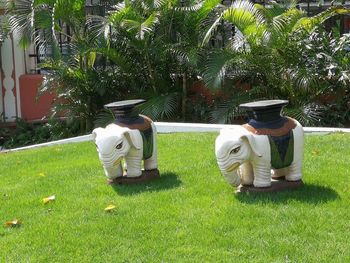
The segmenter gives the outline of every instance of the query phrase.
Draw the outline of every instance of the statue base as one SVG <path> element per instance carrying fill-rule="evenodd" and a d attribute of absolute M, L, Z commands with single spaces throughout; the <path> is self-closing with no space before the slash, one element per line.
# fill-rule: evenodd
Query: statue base
<path fill-rule="evenodd" d="M 236 193 L 257 193 L 274 192 L 278 192 L 288 190 L 293 190 L 298 188 L 304 185 L 303 181 L 302 180 L 294 181 L 290 181 L 284 180 L 281 178 L 277 178 L 280 180 L 272 179 L 270 187 L 255 187 L 252 185 L 247 186 L 245 185 L 241 185 L 237 187 Z"/>
<path fill-rule="evenodd" d="M 160 177 L 160 174 L 158 169 L 154 169 L 152 170 L 144 170 L 142 171 L 142 175 L 137 177 L 127 177 L 127 174 L 124 174 L 123 176 L 115 178 L 116 179 L 108 179 L 107 182 L 109 185 L 118 184 L 136 184 L 145 183 L 153 180 Z"/>

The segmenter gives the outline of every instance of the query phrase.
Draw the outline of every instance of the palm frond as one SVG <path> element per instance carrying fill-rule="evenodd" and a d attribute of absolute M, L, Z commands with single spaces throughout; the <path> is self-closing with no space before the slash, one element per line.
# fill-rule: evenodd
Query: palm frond
<path fill-rule="evenodd" d="M 230 40 L 228 43 L 229 48 L 236 52 L 240 52 L 244 50 L 247 44 L 248 44 L 245 37 L 243 36 L 241 32 L 238 31 Z"/>
<path fill-rule="evenodd" d="M 243 116 L 243 114 L 240 109 L 239 106 L 240 104 L 248 102 L 251 100 L 250 94 L 248 93 L 238 93 L 233 96 L 233 97 L 226 101 L 221 103 L 218 103 L 212 111 L 211 111 L 209 119 L 211 123 L 218 123 L 223 124 L 232 123 L 232 122 L 235 118 Z"/>
<path fill-rule="evenodd" d="M 117 9 L 114 11 L 112 11 L 108 17 L 108 20 L 111 25 L 116 27 L 120 25 L 121 24 L 123 20 L 127 19 L 132 20 L 136 19 L 139 17 L 134 11 L 131 7 L 127 7 L 123 6 L 123 8 Z"/>
<path fill-rule="evenodd" d="M 152 32 L 154 27 L 158 22 L 158 16 L 157 12 L 153 12 L 150 16 L 143 21 L 140 20 L 140 18 L 134 19 L 123 19 L 121 22 L 122 27 L 124 27 L 127 31 L 132 32 L 134 32 L 136 38 L 140 40 L 143 40 L 146 34 L 148 34 Z"/>
<path fill-rule="evenodd" d="M 105 17 L 94 15 L 88 15 L 86 21 L 86 25 L 87 25 L 89 29 L 89 33 L 95 38 L 102 36 L 108 41 L 111 33 L 111 27 L 107 18 Z"/>
<path fill-rule="evenodd" d="M 306 30 L 308 32 L 312 32 L 316 27 L 317 26 L 321 24 L 328 19 L 336 15 L 345 15 L 350 13 L 350 9 L 341 7 L 334 6 L 312 17 L 304 17 L 298 20 L 296 24 L 294 25 L 293 30 L 294 31 L 302 29 Z"/>
<path fill-rule="evenodd" d="M 158 16 L 159 15 L 157 12 L 153 12 L 141 25 L 140 30 L 138 34 L 138 35 L 140 39 L 144 39 L 145 34 L 147 33 L 151 33 L 153 30 L 155 26 L 159 21 Z"/>
<path fill-rule="evenodd" d="M 179 45 L 173 44 L 175 45 L 172 45 L 167 48 L 166 47 L 166 52 L 170 54 L 179 64 L 183 64 L 188 63 L 190 59 L 188 53 Z"/>
<path fill-rule="evenodd" d="M 126 6 L 126 1 L 121 1 L 123 2 L 117 3 L 118 4 L 112 6 L 112 10 L 114 10 L 109 13 L 112 14 L 115 12 L 118 12 L 125 8 Z"/>
<path fill-rule="evenodd" d="M 119 66 L 124 70 L 127 72 L 128 71 L 132 68 L 132 65 L 128 59 L 128 58 L 121 54 L 117 49 L 109 48 L 94 48 L 90 50 L 93 51 L 94 51 L 100 54 L 101 54 Z"/>
<path fill-rule="evenodd" d="M 273 18 L 272 22 L 273 28 L 273 32 L 278 35 L 276 36 L 278 37 L 283 34 L 285 35 L 288 33 L 293 32 L 293 29 L 300 19 L 304 18 L 307 14 L 303 11 L 295 8 L 291 8 L 289 9 L 283 13 Z"/>
<path fill-rule="evenodd" d="M 223 79 L 225 75 L 225 72 L 229 63 L 232 62 L 232 61 L 235 56 L 235 54 L 230 52 L 227 48 L 223 50 L 219 50 L 215 51 L 215 50 L 209 53 L 205 62 L 203 77 L 205 84 L 209 87 L 216 88 L 220 86 Z"/>
<path fill-rule="evenodd" d="M 19 0 L 15 1 L 6 1 L 6 4 L 9 24 L 12 30 L 16 35 L 20 36 L 20 40 L 19 42 L 21 47 L 27 48 L 32 41 L 34 32 L 35 15 L 34 10 L 35 10 L 34 1 L 28 0 Z"/>
<path fill-rule="evenodd" d="M 173 118 L 177 114 L 179 106 L 179 94 L 175 92 L 172 92 L 172 93 L 156 95 L 157 94 L 153 94 L 153 96 L 147 99 L 147 101 L 143 104 L 139 106 L 140 113 L 148 116 L 155 121 L 161 119 L 169 119 Z"/>
<path fill-rule="evenodd" d="M 315 103 L 305 103 L 293 107 L 293 108 L 288 107 L 284 108 L 285 115 L 287 115 L 297 120 L 304 126 L 315 126 L 320 125 L 325 108 L 322 106 Z"/>
<path fill-rule="evenodd" d="M 168 1 L 166 0 L 153 0 L 151 1 L 153 4 L 154 8 L 159 9 L 168 4 Z"/>
<path fill-rule="evenodd" d="M 167 4 L 167 0 L 147 0 L 145 1 L 141 1 L 141 5 L 144 10 L 149 11 L 153 11 L 161 8 Z"/>
<path fill-rule="evenodd" d="M 102 127 L 104 127 L 103 128 L 112 123 L 115 121 L 115 117 L 112 111 L 105 109 L 103 110 L 97 114 L 95 120 L 94 119 L 94 124 L 95 128 Z"/>
<path fill-rule="evenodd" d="M 245 32 L 246 28 L 254 26 L 256 30 L 264 24 L 264 18 L 260 10 L 256 8 L 254 4 L 249 1 L 245 0 L 239 0 L 233 2 L 230 8 L 226 9 L 223 13 L 224 19 L 234 24 L 241 32 Z"/>
<path fill-rule="evenodd" d="M 319 81 L 318 76 L 311 74 L 310 73 L 307 69 L 297 68 L 295 70 L 291 70 L 288 74 L 297 89 L 302 89 L 306 91 L 310 91 L 313 88 L 317 86 Z"/>
<path fill-rule="evenodd" d="M 214 22 L 206 32 L 204 38 L 203 38 L 201 46 L 203 46 L 207 45 L 212 37 L 215 33 L 219 25 L 221 24 L 223 17 L 221 14 Z"/>
<path fill-rule="evenodd" d="M 175 11 L 186 12 L 195 12 L 199 11 L 202 7 L 204 3 L 204 1 L 202 1 L 193 5 L 186 6 L 180 7 L 175 7 Z"/>
<path fill-rule="evenodd" d="M 207 14 L 212 11 L 214 7 L 218 6 L 221 2 L 220 0 L 204 0 L 200 1 L 194 1 L 194 3 L 190 3 L 186 6 L 178 7 L 175 8 L 175 11 L 179 11 L 187 13 L 190 12 L 196 12 L 198 16 L 203 17 L 201 18 L 206 17 Z"/>
<path fill-rule="evenodd" d="M 212 11 L 221 6 L 221 2 L 223 1 L 217 0 L 205 0 L 202 5 L 197 14 L 198 19 L 197 22 L 200 22 L 204 20 Z"/>

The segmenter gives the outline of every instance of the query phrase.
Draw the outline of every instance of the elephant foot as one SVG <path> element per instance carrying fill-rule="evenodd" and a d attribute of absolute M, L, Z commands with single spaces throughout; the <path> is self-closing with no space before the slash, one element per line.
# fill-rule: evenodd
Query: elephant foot
<path fill-rule="evenodd" d="M 297 181 L 301 180 L 302 174 L 300 173 L 298 174 L 291 174 L 286 176 L 286 180 L 291 182 L 293 181 Z"/>
<path fill-rule="evenodd" d="M 304 184 L 302 180 L 295 181 L 277 180 L 272 180 L 271 185 L 270 187 L 257 187 L 251 186 L 241 185 L 237 188 L 236 193 L 253 193 L 272 192 L 276 192 L 296 189 L 300 187 Z"/>
<path fill-rule="evenodd" d="M 124 174 L 123 176 L 115 178 L 116 179 L 108 179 L 107 183 L 110 185 L 117 184 L 136 184 L 148 182 L 160 177 L 160 174 L 158 169 L 154 169 L 152 170 L 143 170 L 141 176 L 135 177 L 128 177 L 127 174 Z"/>

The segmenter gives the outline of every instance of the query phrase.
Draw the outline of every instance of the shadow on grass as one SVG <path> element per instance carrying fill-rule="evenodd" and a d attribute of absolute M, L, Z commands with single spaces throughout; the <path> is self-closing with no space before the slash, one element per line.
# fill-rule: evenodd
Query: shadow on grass
<path fill-rule="evenodd" d="M 144 192 L 149 192 L 160 191 L 175 188 L 181 185 L 182 182 L 178 178 L 177 174 L 173 173 L 165 172 L 167 173 L 161 173 L 161 174 L 160 178 L 154 180 L 146 183 L 140 184 L 132 184 L 128 185 L 122 184 L 121 185 L 115 184 L 117 185 L 112 185 L 112 187 L 118 194 L 125 195 L 132 195 Z"/>
<path fill-rule="evenodd" d="M 310 184 L 304 184 L 303 186 L 297 189 L 293 190 L 279 192 L 273 193 L 240 193 L 235 196 L 241 202 L 249 204 L 262 203 L 285 203 L 289 200 L 294 200 L 305 203 L 316 204 L 320 204 L 335 200 L 336 199 L 340 199 L 340 196 L 333 189 L 328 187 Z"/>

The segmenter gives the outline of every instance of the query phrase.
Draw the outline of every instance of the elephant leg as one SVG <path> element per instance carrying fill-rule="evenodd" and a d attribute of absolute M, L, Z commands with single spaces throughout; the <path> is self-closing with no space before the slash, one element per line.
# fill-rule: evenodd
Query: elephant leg
<path fill-rule="evenodd" d="M 304 134 L 303 130 L 301 126 L 297 126 L 293 131 L 294 137 L 294 159 L 291 165 L 290 165 L 288 173 L 286 175 L 286 180 L 291 181 L 296 181 L 301 180 L 302 176 L 302 164 L 303 160 L 304 140 Z"/>
<path fill-rule="evenodd" d="M 302 176 L 302 165 L 301 160 L 297 160 L 299 161 L 294 161 L 289 168 L 289 172 L 286 175 L 286 180 L 291 181 L 296 181 L 301 180 Z"/>
<path fill-rule="evenodd" d="M 125 157 L 125 161 L 127 169 L 127 177 L 137 177 L 142 175 L 141 165 L 142 159 L 142 150 L 130 150 L 129 154 Z"/>
<path fill-rule="evenodd" d="M 271 172 L 270 167 L 264 164 L 258 164 L 260 163 L 253 165 L 254 177 L 254 179 L 253 183 L 254 187 L 270 187 L 271 185 Z"/>
<path fill-rule="evenodd" d="M 252 164 L 248 162 L 244 162 L 239 168 L 239 173 L 241 177 L 241 184 L 244 185 L 252 185 L 254 180 L 254 174 Z"/>
<path fill-rule="evenodd" d="M 144 160 L 144 169 L 147 170 L 151 170 L 156 169 L 158 168 L 157 161 L 157 157 L 152 156 L 152 157 L 146 160 Z"/>
<path fill-rule="evenodd" d="M 144 160 L 144 169 L 147 170 L 153 170 L 158 168 L 157 157 L 157 148 L 155 134 L 154 135 L 153 142 L 154 142 L 153 146 L 153 150 L 152 155 L 149 159 Z"/>

